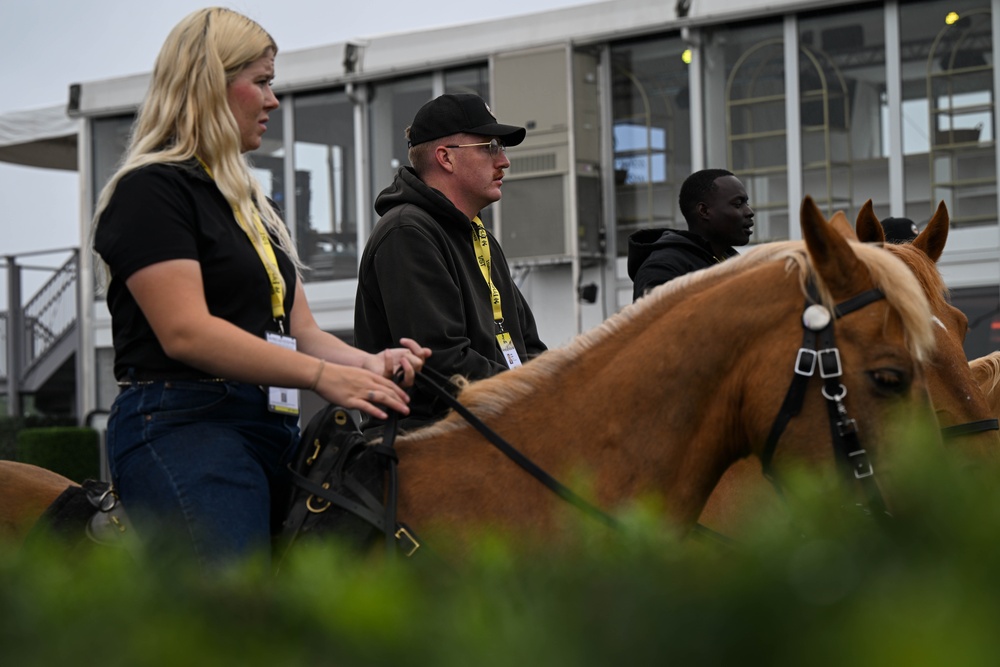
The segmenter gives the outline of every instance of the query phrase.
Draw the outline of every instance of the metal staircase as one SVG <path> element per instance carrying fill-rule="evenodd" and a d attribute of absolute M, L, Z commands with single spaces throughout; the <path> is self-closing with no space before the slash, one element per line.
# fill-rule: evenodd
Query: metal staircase
<path fill-rule="evenodd" d="M 46 251 L 40 254 L 71 253 L 70 258 L 57 268 L 32 266 L 18 263 L 16 256 L 5 257 L 7 273 L 7 311 L 0 314 L 0 391 L 6 398 L 7 414 L 13 416 L 22 414 L 25 396 L 32 396 L 33 410 L 47 414 L 72 414 L 75 406 L 76 382 L 75 358 L 78 346 L 78 249 L 60 251 Z M 22 307 L 21 301 L 22 271 L 26 269 L 53 271 L 52 275 Z"/>

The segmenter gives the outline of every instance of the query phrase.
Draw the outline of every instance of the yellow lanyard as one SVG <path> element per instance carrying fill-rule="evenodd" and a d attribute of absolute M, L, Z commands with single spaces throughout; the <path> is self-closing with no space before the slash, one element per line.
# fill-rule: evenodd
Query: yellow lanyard
<path fill-rule="evenodd" d="M 246 225 L 240 212 L 234 207 L 233 212 L 241 228 L 246 233 L 257 253 L 267 273 L 271 288 L 271 301 L 272 315 L 280 326 L 285 317 L 285 313 L 283 304 L 284 290 L 276 256 L 263 223 L 256 209 L 253 210 L 253 222 L 260 236 L 262 244 L 261 246 L 254 242 L 254 238 Z M 215 179 L 210 168 L 201 158 L 196 156 L 210 178 Z"/>
<path fill-rule="evenodd" d="M 493 315 L 495 321 L 502 331 L 503 318 L 500 294 L 492 282 L 491 275 L 491 262 L 488 235 L 480 219 L 477 215 L 472 221 L 473 229 L 473 245 L 478 261 L 481 272 L 491 291 Z"/>

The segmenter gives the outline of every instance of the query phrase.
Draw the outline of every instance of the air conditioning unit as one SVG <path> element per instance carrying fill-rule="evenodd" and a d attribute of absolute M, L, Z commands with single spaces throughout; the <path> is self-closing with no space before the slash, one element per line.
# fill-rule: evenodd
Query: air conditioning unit
<path fill-rule="evenodd" d="M 565 262 L 576 256 L 596 256 L 601 254 L 600 230 L 602 226 L 600 176 L 600 106 L 597 56 L 564 44 L 551 47 L 498 55 L 493 60 L 493 110 L 502 122 L 527 127 L 527 136 L 523 143 L 507 151 L 511 166 L 505 177 L 497 224 L 505 254 L 514 263 Z"/>

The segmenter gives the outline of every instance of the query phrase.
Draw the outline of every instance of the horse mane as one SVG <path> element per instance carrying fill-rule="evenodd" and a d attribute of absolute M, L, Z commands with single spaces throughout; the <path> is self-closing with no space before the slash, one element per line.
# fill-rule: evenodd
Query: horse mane
<path fill-rule="evenodd" d="M 969 362 L 974 374 L 979 377 L 981 373 L 986 380 L 986 382 L 979 385 L 984 389 L 984 393 L 988 395 L 992 393 L 1000 383 L 1000 351 L 995 351 L 986 356 L 975 359 Z"/>
<path fill-rule="evenodd" d="M 909 244 L 885 244 L 883 247 L 901 258 L 917 278 L 923 288 L 933 312 L 939 312 L 948 308 L 949 304 L 948 298 L 950 293 L 934 262 L 921 250 Z"/>
<path fill-rule="evenodd" d="M 459 400 L 482 418 L 501 413 L 507 406 L 530 395 L 552 377 L 559 377 L 584 354 L 630 326 L 642 328 L 681 302 L 730 278 L 770 262 L 784 261 L 787 273 L 797 272 L 803 297 L 807 294 L 806 283 L 812 278 L 823 304 L 832 311 L 835 303 L 827 287 L 812 269 L 804 241 L 785 241 L 761 244 L 738 256 L 705 269 L 687 274 L 660 285 L 635 302 L 626 306 L 596 327 L 575 337 L 563 347 L 553 348 L 519 368 L 493 376 L 487 380 L 460 384 Z M 910 269 L 899 259 L 877 247 L 855 242 L 850 244 L 857 256 L 868 268 L 873 281 L 885 294 L 887 300 L 902 318 L 908 351 L 921 363 L 926 361 L 934 344 L 928 302 L 919 285 L 914 283 Z M 464 426 L 462 421 L 444 420 L 406 435 L 408 440 L 431 438 Z"/>

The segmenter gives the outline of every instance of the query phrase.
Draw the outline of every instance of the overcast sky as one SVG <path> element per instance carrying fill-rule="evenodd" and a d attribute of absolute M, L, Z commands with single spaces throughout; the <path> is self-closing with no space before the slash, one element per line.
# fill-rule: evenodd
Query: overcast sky
<path fill-rule="evenodd" d="M 70 84 L 151 71 L 158 50 L 170 29 L 189 12 L 214 3 L 191 0 L 156 2 L 129 0 L 0 0 L 0 113 L 66 104 Z M 503 0 L 499 2 L 482 2 L 375 0 L 245 0 L 219 3 L 250 16 L 269 31 L 284 52 L 357 38 L 528 14 L 560 7 L 588 4 L 588 0 Z M 79 184 L 75 173 L 0 164 L 0 256 L 79 246 Z M 64 261 L 69 255 L 18 259 L 19 263 L 43 266 Z M 0 307 L 6 303 L 6 286 L 0 293 Z M 36 282 L 30 271 L 25 276 L 25 284 Z M 7 283 L 0 273 L 0 286 Z"/>

